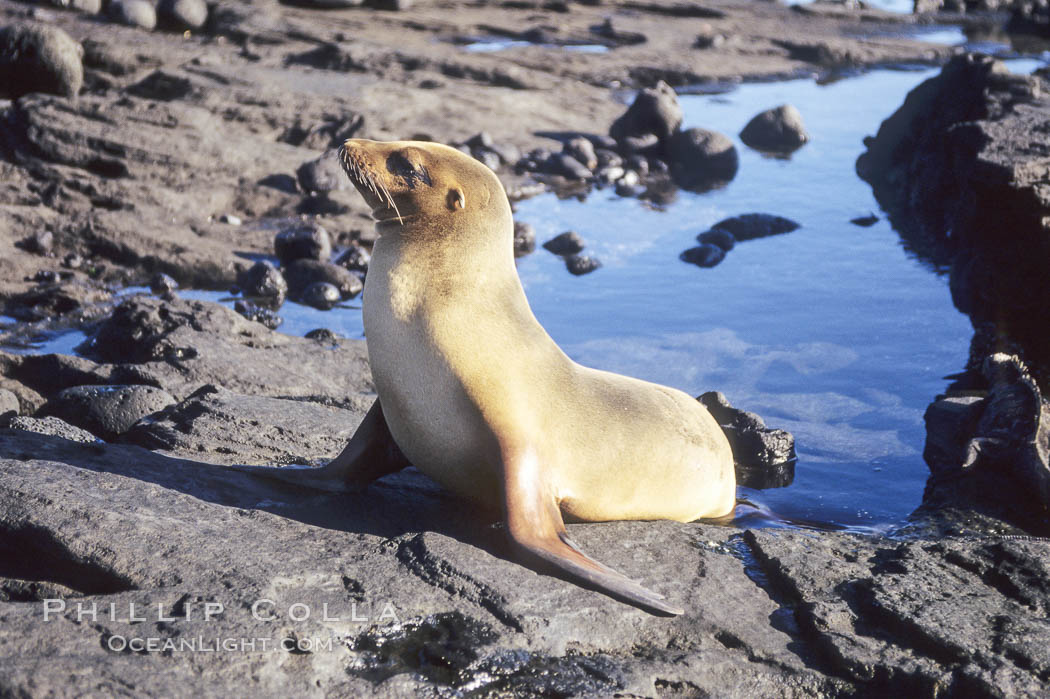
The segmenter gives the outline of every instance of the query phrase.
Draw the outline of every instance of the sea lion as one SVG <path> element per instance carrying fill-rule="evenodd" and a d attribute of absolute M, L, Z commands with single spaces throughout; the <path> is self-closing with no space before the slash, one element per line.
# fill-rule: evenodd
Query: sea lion
<path fill-rule="evenodd" d="M 502 509 L 508 535 L 519 558 L 532 565 L 655 613 L 681 614 L 658 594 L 589 558 L 568 538 L 562 517 L 589 522 L 628 519 L 669 519 L 685 522 L 728 515 L 735 505 L 735 474 L 730 446 L 721 428 L 702 405 L 679 390 L 577 365 L 557 346 L 532 314 L 514 264 L 512 210 L 498 177 L 485 165 L 453 148 L 429 142 L 382 142 L 350 138 L 339 151 L 345 172 L 373 211 L 378 235 L 364 289 L 363 314 L 370 363 L 378 398 L 345 450 L 325 468 L 310 470 L 252 469 L 308 485 L 335 490 L 356 488 L 410 463 L 455 494 Z"/>

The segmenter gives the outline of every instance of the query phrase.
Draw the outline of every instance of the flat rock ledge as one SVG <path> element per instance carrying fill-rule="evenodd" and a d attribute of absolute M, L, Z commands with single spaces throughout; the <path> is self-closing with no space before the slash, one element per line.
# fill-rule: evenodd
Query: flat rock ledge
<path fill-rule="evenodd" d="M 359 495 L 332 495 L 273 485 L 216 465 L 166 456 L 128 445 L 83 444 L 18 430 L 0 430 L 0 655 L 5 669 L 0 686 L 7 695 L 132 693 L 163 696 L 173 688 L 209 696 L 249 689 L 260 696 L 386 696 L 514 693 L 595 696 L 848 696 L 871 691 L 892 691 L 914 696 L 1032 696 L 1045 692 L 1050 675 L 1050 541 L 1031 538 L 985 538 L 905 541 L 827 532 L 763 530 L 665 522 L 629 522 L 570 526 L 572 537 L 596 556 L 684 605 L 684 616 L 662 619 L 510 562 L 492 516 L 464 506 L 412 470 L 383 479 Z"/>
<path fill-rule="evenodd" d="M 540 575 L 511 561 L 497 515 L 455 499 L 413 468 L 385 478 L 358 494 L 329 494 L 263 480 L 224 467 L 231 463 L 319 463 L 337 454 L 373 398 L 362 341 L 320 342 L 281 335 L 215 304 L 138 297 L 127 300 L 96 328 L 85 357 L 0 355 L 0 375 L 24 414 L 0 432 L 0 627 L 0 693 L 11 696 L 170 694 L 288 696 L 849 696 L 888 692 L 917 696 L 1015 696 L 1043 694 L 1050 683 L 1050 540 L 1025 536 L 889 537 L 784 529 L 749 530 L 705 523 L 639 522 L 569 525 L 580 547 L 686 608 L 682 617 L 659 618 L 553 577 Z M 155 385 L 175 400 L 106 443 L 54 416 L 36 420 L 64 390 L 76 386 Z"/>

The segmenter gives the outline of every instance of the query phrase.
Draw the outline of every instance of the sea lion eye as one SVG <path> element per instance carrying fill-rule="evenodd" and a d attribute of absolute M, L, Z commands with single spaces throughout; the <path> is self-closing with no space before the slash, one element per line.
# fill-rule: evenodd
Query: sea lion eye
<path fill-rule="evenodd" d="M 408 186 L 413 189 L 420 183 L 430 186 L 432 183 L 429 173 L 423 165 L 415 165 L 404 155 L 400 152 L 395 152 L 387 158 L 386 165 L 389 172 L 403 179 Z"/>

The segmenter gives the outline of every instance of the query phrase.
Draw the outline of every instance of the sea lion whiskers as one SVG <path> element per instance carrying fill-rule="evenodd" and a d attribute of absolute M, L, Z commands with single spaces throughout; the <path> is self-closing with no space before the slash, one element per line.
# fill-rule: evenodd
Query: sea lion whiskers
<path fill-rule="evenodd" d="M 383 185 L 381 181 L 376 183 L 382 188 L 383 193 L 390 205 L 393 209 L 400 225 L 405 225 L 399 211 L 393 199 L 385 185 Z"/>
<path fill-rule="evenodd" d="M 338 151 L 344 171 L 355 186 L 363 185 L 378 199 L 393 210 L 400 225 L 404 226 L 404 221 L 392 196 L 386 186 L 368 170 L 345 145 L 339 147 Z"/>

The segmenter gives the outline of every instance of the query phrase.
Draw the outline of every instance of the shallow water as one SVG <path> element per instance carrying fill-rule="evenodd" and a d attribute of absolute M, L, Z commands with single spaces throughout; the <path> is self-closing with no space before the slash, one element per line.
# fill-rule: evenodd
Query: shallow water
<path fill-rule="evenodd" d="M 461 45 L 464 51 L 479 53 L 497 52 L 518 47 L 537 46 L 556 51 L 560 50 L 585 53 L 606 53 L 610 47 L 599 44 L 537 44 L 529 41 L 490 37 L 485 37 L 473 42 Z"/>
<path fill-rule="evenodd" d="M 913 0 L 866 0 L 865 5 L 871 8 L 892 12 L 906 14 L 912 13 L 914 4 Z M 787 4 L 792 5 L 809 4 L 815 0 L 787 0 Z"/>
<path fill-rule="evenodd" d="M 788 102 L 799 108 L 813 140 L 787 160 L 766 157 L 739 143 L 740 172 L 729 186 L 704 194 L 681 193 L 665 211 L 656 211 L 636 199 L 620 199 L 607 190 L 595 192 L 584 202 L 545 195 L 519 203 L 516 218 L 534 224 L 540 243 L 569 228 L 578 232 L 605 266 L 584 278 L 570 276 L 561 260 L 541 249 L 519 261 L 519 272 L 536 316 L 568 354 L 581 363 L 671 385 L 695 395 L 708 390 L 722 390 L 735 406 L 760 413 L 771 427 L 786 428 L 796 436 L 799 459 L 794 483 L 787 488 L 756 491 L 741 488 L 741 495 L 773 511 L 774 519 L 748 517 L 748 525 L 806 522 L 814 526 L 879 531 L 901 522 L 919 503 L 928 472 L 922 458 L 924 409 L 949 382 L 943 377 L 964 367 L 971 333 L 969 321 L 952 306 L 945 276 L 909 252 L 881 214 L 869 187 L 853 172 L 863 142 L 902 101 L 909 90 L 937 71 L 922 67 L 911 71 L 877 71 L 824 85 L 808 80 L 743 85 L 728 93 L 682 96 L 686 126 L 702 126 L 734 137 L 757 112 Z M 717 268 L 703 269 L 678 261 L 679 252 L 696 244 L 694 236 L 725 217 L 756 211 L 786 216 L 803 224 L 796 232 L 739 244 Z M 290 303 L 281 309 L 282 331 L 296 336 L 323 326 L 348 337 L 364 337 L 358 299 L 341 310 L 324 312 Z M 35 350 L 71 352 L 84 336 L 70 332 Z M 1022 59 L 1008 62 L 1013 70 L 1026 73 L 1045 64 L 1040 60 Z M 850 219 L 874 212 L 881 219 L 868 229 L 851 224 Z M 184 291 L 185 297 L 220 301 L 224 293 Z"/>
<path fill-rule="evenodd" d="M 695 395 L 707 390 L 722 390 L 736 406 L 761 413 L 769 425 L 795 433 L 799 457 L 793 486 L 746 494 L 784 517 L 866 528 L 900 521 L 919 504 L 927 470 L 921 456 L 924 437 L 923 410 L 947 382 L 941 377 L 964 367 L 970 334 L 970 322 L 951 305 L 946 279 L 910 255 L 885 219 L 866 229 L 849 223 L 852 218 L 879 211 L 869 187 L 853 173 L 864 135 L 872 134 L 911 88 L 934 73 L 933 69 L 913 72 L 880 71 L 822 86 L 808 80 L 744 86 L 728 95 L 682 97 L 687 124 L 737 134 L 755 113 L 788 101 L 799 107 L 813 139 L 789 160 L 767 158 L 740 144 L 740 172 L 725 189 L 701 195 L 682 193 L 666 212 L 648 210 L 640 201 L 598 193 L 582 204 L 546 196 L 521 203 L 517 218 L 533 223 L 541 241 L 569 228 L 580 233 L 605 266 L 587 277 L 571 278 L 558 259 L 542 250 L 522 261 L 519 269 L 536 314 L 555 339 L 579 362 L 675 386 Z M 694 236 L 722 218 L 756 210 L 796 219 L 803 227 L 793 233 L 739 244 L 717 268 L 703 269 L 678 261 L 677 253 L 695 244 Z"/>

